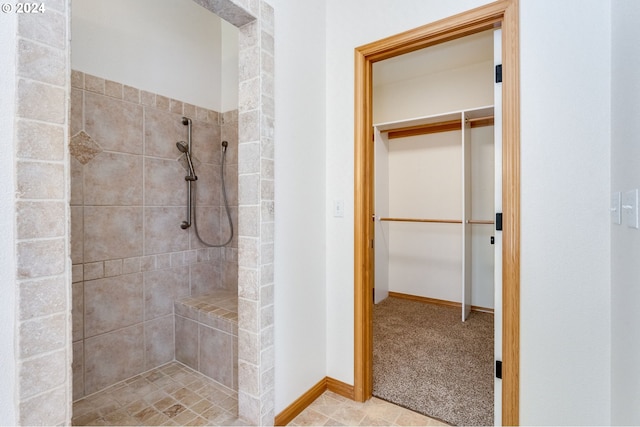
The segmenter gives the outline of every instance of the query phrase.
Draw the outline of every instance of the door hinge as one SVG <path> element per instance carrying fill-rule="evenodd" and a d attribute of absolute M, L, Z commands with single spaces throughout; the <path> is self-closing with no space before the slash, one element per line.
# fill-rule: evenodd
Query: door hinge
<path fill-rule="evenodd" d="M 502 213 L 496 213 L 495 225 L 495 229 L 500 232 L 503 228 Z"/>
<path fill-rule="evenodd" d="M 375 240 L 371 239 L 371 247 L 373 250 L 374 246 L 374 241 Z"/>
<path fill-rule="evenodd" d="M 500 64 L 495 66 L 495 82 L 497 83 L 501 83 L 502 81 L 502 64 Z"/>
<path fill-rule="evenodd" d="M 495 372 L 496 378 L 501 379 L 502 379 L 502 361 L 496 361 Z"/>

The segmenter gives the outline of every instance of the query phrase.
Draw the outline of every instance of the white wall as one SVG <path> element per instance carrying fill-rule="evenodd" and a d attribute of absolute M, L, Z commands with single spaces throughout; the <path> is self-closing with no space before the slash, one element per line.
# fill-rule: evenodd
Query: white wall
<path fill-rule="evenodd" d="M 276 207 L 275 230 L 275 340 L 276 380 L 275 413 L 277 414 L 326 376 L 326 318 L 332 316 L 333 307 L 327 306 L 325 290 L 326 282 L 325 265 L 326 257 L 325 228 L 328 212 L 325 202 L 325 144 L 326 130 L 325 107 L 325 6 L 323 1 L 271 0 L 275 13 L 275 54 L 276 62 L 275 77 L 276 95 L 275 176 L 276 182 L 275 203 Z M 350 221 L 348 216 L 341 221 Z"/>
<path fill-rule="evenodd" d="M 15 404 L 17 400 L 16 389 L 15 332 L 16 300 L 14 220 L 15 211 L 14 196 L 15 187 L 14 166 L 14 134 L 15 87 L 16 83 L 15 66 L 17 39 L 16 34 L 17 20 L 16 15 L 7 14 L 2 17 L 0 28 L 0 55 L 3 59 L 0 64 L 0 138 L 4 155 L 0 156 L 0 285 L 2 296 L 0 303 L 0 367 L 0 425 L 17 425 Z"/>
<path fill-rule="evenodd" d="M 526 0 L 521 2 L 521 213 L 521 409 L 521 423 L 544 425 L 610 425 L 610 232 L 608 211 L 610 187 L 610 2 L 600 0 L 580 1 Z"/>
<path fill-rule="evenodd" d="M 459 68 L 399 82 L 392 84 L 379 85 L 374 87 L 374 123 L 382 123 L 455 111 L 493 105 L 493 85 L 486 82 L 493 82 L 493 60 Z"/>
<path fill-rule="evenodd" d="M 391 140 L 389 152 L 389 213 L 390 217 L 462 219 L 462 169 L 461 130 Z M 462 224 L 436 224 L 393 222 L 389 224 L 389 290 L 395 292 L 457 302 L 461 302 L 462 254 Z"/>
<path fill-rule="evenodd" d="M 638 399 L 640 392 L 640 327 L 637 314 L 637 305 L 640 300 L 640 288 L 639 284 L 640 270 L 640 231 L 623 225 L 612 225 L 611 235 L 612 289 L 611 311 L 612 319 L 612 411 L 611 425 L 640 425 L 640 406 Z M 640 37 L 640 29 L 637 24 L 640 19 L 640 3 L 634 0 L 612 1 L 612 124 L 611 191 L 625 191 L 640 187 L 640 137 L 640 105 L 637 98 L 640 93 L 640 45 L 636 42 Z"/>
<path fill-rule="evenodd" d="M 222 112 L 237 108 L 237 29 L 219 18 L 191 0 L 135 0 L 74 0 L 72 7 L 72 68 L 81 71 L 203 107 Z M 236 66 L 228 71 L 221 66 L 232 66 Z M 235 90 L 230 91 L 226 89 L 230 83 Z"/>
<path fill-rule="evenodd" d="M 522 132 L 521 346 L 521 424 L 609 424 L 610 386 L 609 232 L 608 217 L 610 158 L 609 121 L 610 10 L 608 1 L 555 1 L 521 0 Z M 394 1 L 373 0 L 367 3 L 329 0 L 327 4 L 327 200 L 345 199 L 346 220 L 353 217 L 353 48 L 486 3 L 482 1 L 449 2 L 414 0 Z M 332 314 L 327 319 L 327 375 L 353 384 L 353 221 L 330 219 L 327 223 L 327 305 Z"/>

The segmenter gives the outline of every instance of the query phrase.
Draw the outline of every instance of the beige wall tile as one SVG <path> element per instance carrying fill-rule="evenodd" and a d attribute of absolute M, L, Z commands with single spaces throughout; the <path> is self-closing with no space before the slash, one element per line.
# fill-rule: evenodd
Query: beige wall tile
<path fill-rule="evenodd" d="M 173 360 L 175 355 L 174 346 L 174 316 L 173 314 L 144 322 L 145 348 L 145 370 L 151 369 Z"/>
<path fill-rule="evenodd" d="M 118 153 L 102 152 L 84 167 L 84 203 L 88 205 L 117 206 L 127 206 L 142 205 L 143 193 L 142 156 L 138 156 Z"/>
<path fill-rule="evenodd" d="M 238 286 L 238 266 L 237 262 L 224 262 L 221 264 L 222 268 L 221 278 L 222 282 L 222 288 L 230 290 L 237 290 Z"/>
<path fill-rule="evenodd" d="M 19 161 L 17 164 L 17 185 L 20 199 L 63 199 L 65 193 L 64 164 L 20 161 Z"/>
<path fill-rule="evenodd" d="M 115 98 L 120 99 L 124 98 L 123 97 L 123 85 L 120 83 L 108 80 L 106 80 L 105 83 L 105 95 Z"/>
<path fill-rule="evenodd" d="M 109 260 L 104 262 L 104 268 L 105 272 L 104 273 L 105 277 L 109 277 L 116 276 L 123 274 L 123 259 L 118 259 L 116 260 Z"/>
<path fill-rule="evenodd" d="M 180 156 L 180 152 L 176 147 L 176 141 L 187 141 L 187 127 L 182 124 L 182 115 L 159 110 L 152 108 L 145 108 L 145 155 L 175 160 Z"/>
<path fill-rule="evenodd" d="M 221 208 L 217 207 L 207 207 L 198 205 L 195 212 L 199 235 L 206 242 L 213 244 L 222 244 L 229 238 L 227 222 L 226 216 L 223 224 L 220 220 L 220 212 Z M 191 227 L 194 229 L 190 231 L 191 237 L 191 248 L 204 248 L 205 246 L 199 241 L 195 235 L 195 228 Z M 223 231 L 226 233 L 223 235 Z"/>
<path fill-rule="evenodd" d="M 26 320 L 37 317 L 46 316 L 66 310 L 66 290 L 67 286 L 63 276 L 58 277 L 41 279 L 37 280 L 20 282 L 19 302 L 20 306 L 19 315 L 21 320 Z"/>
<path fill-rule="evenodd" d="M 82 264 L 72 265 L 72 283 L 74 283 L 79 282 L 83 280 L 83 266 Z"/>
<path fill-rule="evenodd" d="M 59 86 L 64 86 L 65 82 L 65 76 L 67 71 L 64 51 L 35 43 L 26 39 L 20 39 L 18 42 L 18 72 L 21 76 L 47 83 Z"/>
<path fill-rule="evenodd" d="M 60 237 L 64 235 L 65 231 L 64 222 L 59 219 L 64 218 L 66 206 L 64 202 L 49 202 L 45 201 L 27 202 L 22 202 L 18 201 L 16 205 L 18 218 L 17 225 L 17 239 Z"/>
<path fill-rule="evenodd" d="M 141 259 L 138 257 L 135 257 L 131 258 L 123 259 L 123 270 L 122 274 L 126 274 L 137 273 L 141 271 Z"/>
<path fill-rule="evenodd" d="M 19 158 L 26 159 L 61 161 L 64 159 L 65 146 L 64 139 L 64 127 L 45 123 L 35 122 L 28 120 L 18 120 L 17 125 L 17 154 Z"/>
<path fill-rule="evenodd" d="M 95 76 L 89 74 L 85 74 L 85 90 L 101 94 L 104 94 L 105 90 L 105 79 Z"/>
<path fill-rule="evenodd" d="M 84 89 L 84 73 L 81 72 L 76 70 L 71 70 L 71 79 L 70 83 L 72 88 Z"/>
<path fill-rule="evenodd" d="M 70 210 L 71 212 L 71 233 L 70 238 L 72 263 L 77 264 L 82 263 L 84 259 L 83 252 L 84 254 L 84 235 L 83 237 L 84 229 L 83 206 L 71 206 Z"/>
<path fill-rule="evenodd" d="M 133 87 L 125 85 L 123 87 L 123 99 L 128 102 L 133 102 L 131 103 L 139 104 L 140 102 L 140 90 L 134 87 Z"/>
<path fill-rule="evenodd" d="M 168 315 L 173 313 L 173 309 L 174 301 L 180 297 L 188 296 L 190 294 L 189 285 L 189 268 L 185 266 L 173 268 L 144 272 L 145 321 L 159 317 Z"/>
<path fill-rule="evenodd" d="M 145 205 L 150 206 L 186 206 L 187 200 L 187 184 L 184 178 L 187 174 L 180 164 L 175 160 L 169 160 L 147 157 L 144 161 L 144 177 Z"/>
<path fill-rule="evenodd" d="M 182 221 L 186 219 L 186 213 L 184 208 L 180 207 L 146 207 L 144 211 L 144 241 L 145 255 L 180 251 L 188 249 L 189 242 L 188 237 L 188 232 L 179 228 Z"/>
<path fill-rule="evenodd" d="M 180 316 L 175 316 L 175 359 L 194 369 L 198 370 L 198 323 Z"/>
<path fill-rule="evenodd" d="M 71 188 L 70 205 L 74 206 L 83 205 L 83 192 L 84 168 L 82 164 L 76 159 L 74 157 L 70 157 Z"/>
<path fill-rule="evenodd" d="M 84 270 L 83 274 L 84 280 L 92 280 L 102 278 L 104 277 L 104 263 L 101 261 L 97 262 L 84 264 Z"/>
<path fill-rule="evenodd" d="M 233 374 L 233 337 L 229 334 L 201 325 L 200 324 L 199 329 L 200 348 L 199 351 L 199 371 L 213 379 L 230 388 L 233 388 L 234 381 Z"/>
<path fill-rule="evenodd" d="M 167 97 L 160 95 L 156 95 L 156 108 L 160 109 L 161 110 L 170 110 L 170 99 Z"/>
<path fill-rule="evenodd" d="M 65 273 L 66 258 L 65 253 L 65 240 L 64 238 L 49 240 L 25 241 L 17 243 L 17 262 L 18 270 L 17 275 L 19 279 L 32 278 L 60 275 Z"/>
<path fill-rule="evenodd" d="M 64 349 L 66 342 L 66 333 L 65 329 L 66 321 L 66 313 L 55 314 L 55 315 L 27 320 L 21 323 L 19 328 L 20 340 L 20 357 L 26 358 L 60 349 Z"/>
<path fill-rule="evenodd" d="M 85 395 L 84 390 L 84 343 L 81 341 L 73 343 L 73 358 L 72 369 L 73 381 L 72 386 L 73 400 L 77 400 Z"/>
<path fill-rule="evenodd" d="M 22 400 L 19 404 L 20 412 L 20 417 L 19 424 L 25 426 L 48 425 L 64 425 L 68 424 L 67 413 L 68 403 L 66 386 L 62 386 L 46 392 L 29 399 Z"/>
<path fill-rule="evenodd" d="M 202 163 L 211 163 L 219 165 L 221 160 L 221 132 L 219 124 L 200 121 L 193 121 L 192 124 L 193 133 L 192 138 L 192 149 L 194 154 Z"/>
<path fill-rule="evenodd" d="M 19 79 L 18 86 L 18 116 L 23 118 L 30 119 L 39 120 L 56 124 L 64 124 L 65 120 L 66 112 L 65 92 L 63 88 L 52 86 L 38 82 L 29 80 Z"/>
<path fill-rule="evenodd" d="M 198 178 L 195 189 L 196 189 L 195 195 L 197 204 L 199 206 L 218 206 L 222 204 L 221 178 L 220 173 L 220 165 L 216 165 L 203 163 L 196 170 Z"/>
<path fill-rule="evenodd" d="M 65 15 L 48 10 L 43 14 L 18 14 L 18 34 L 23 37 L 43 43 L 54 47 L 64 49 L 67 43 L 66 22 Z"/>
<path fill-rule="evenodd" d="M 141 273 L 125 275 L 88 281 L 84 281 L 84 308 L 85 316 L 84 321 L 85 337 L 90 337 L 142 322 L 143 318 L 143 278 Z"/>
<path fill-rule="evenodd" d="M 141 90 L 141 104 L 146 106 L 155 107 L 156 105 L 156 94 L 147 91 Z"/>
<path fill-rule="evenodd" d="M 75 342 L 84 338 L 84 282 L 80 281 L 72 284 L 72 341 Z"/>
<path fill-rule="evenodd" d="M 260 140 L 260 116 L 259 111 L 253 110 L 254 111 L 242 112 L 239 115 L 239 126 L 242 130 L 242 134 L 239 134 L 238 142 L 240 143 L 258 141 Z"/>
<path fill-rule="evenodd" d="M 20 392 L 20 398 L 25 399 L 64 384 L 67 373 L 67 358 L 66 349 L 65 349 L 19 362 Z"/>
<path fill-rule="evenodd" d="M 134 154 L 142 154 L 142 139 L 143 135 L 142 118 L 142 107 L 137 105 L 89 92 L 85 92 L 85 123 L 84 130 L 105 150 Z"/>
<path fill-rule="evenodd" d="M 173 113 L 179 114 L 183 114 L 183 103 L 184 102 L 172 99 L 170 101 L 170 111 Z"/>
<path fill-rule="evenodd" d="M 134 326 L 86 339 L 84 343 L 85 359 L 85 394 L 91 394 L 117 382 L 131 377 L 143 371 L 144 367 L 144 333 L 142 323 Z"/>
<path fill-rule="evenodd" d="M 131 207 L 85 206 L 84 211 L 84 262 L 90 262 L 111 259 L 134 257 L 142 255 L 142 207 Z"/>
<path fill-rule="evenodd" d="M 191 295 L 201 295 L 206 294 L 215 289 L 221 289 L 222 287 L 219 267 L 213 263 L 197 263 L 190 266 L 191 276 Z"/>
<path fill-rule="evenodd" d="M 69 119 L 70 123 L 70 135 L 74 135 L 84 129 L 83 107 L 84 91 L 80 89 L 72 88 L 70 98 L 70 115 Z"/>
<path fill-rule="evenodd" d="M 238 298 L 238 313 L 242 315 L 239 316 L 239 323 L 238 325 L 239 329 L 243 329 L 249 332 L 258 333 L 260 330 L 259 323 L 258 303 L 254 301 L 247 300 L 243 298 Z"/>

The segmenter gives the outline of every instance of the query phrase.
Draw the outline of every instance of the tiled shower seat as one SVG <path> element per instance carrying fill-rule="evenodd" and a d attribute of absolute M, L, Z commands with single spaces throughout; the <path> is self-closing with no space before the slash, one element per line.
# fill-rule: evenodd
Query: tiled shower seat
<path fill-rule="evenodd" d="M 208 294 L 199 296 L 183 298 L 174 303 L 175 323 L 175 356 L 177 360 L 237 392 L 237 368 L 238 328 L 237 291 L 216 290 Z"/>

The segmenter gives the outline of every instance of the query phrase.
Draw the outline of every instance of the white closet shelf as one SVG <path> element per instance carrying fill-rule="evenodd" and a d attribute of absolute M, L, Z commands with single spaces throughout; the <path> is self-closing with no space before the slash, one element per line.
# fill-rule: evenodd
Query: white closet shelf
<path fill-rule="evenodd" d="M 490 126 L 494 125 L 494 107 L 482 107 L 474 110 L 465 110 L 433 116 L 423 117 L 394 122 L 384 123 L 373 125 L 381 132 L 386 133 L 389 139 L 401 138 L 441 132 L 445 132 L 461 130 L 462 126 L 462 113 L 464 113 L 465 120 L 472 128 L 486 126 Z"/>

